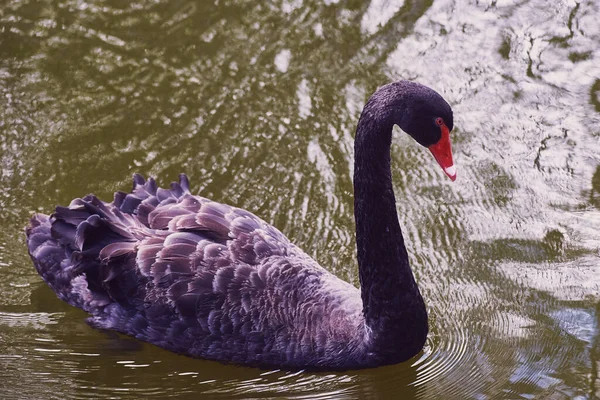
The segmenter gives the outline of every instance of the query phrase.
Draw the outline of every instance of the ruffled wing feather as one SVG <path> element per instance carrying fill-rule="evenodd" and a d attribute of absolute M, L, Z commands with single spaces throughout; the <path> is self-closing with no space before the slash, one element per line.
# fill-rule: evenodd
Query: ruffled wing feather
<path fill-rule="evenodd" d="M 94 326 L 118 330 L 177 352 L 225 361 L 255 364 L 303 365 L 327 363 L 323 352 L 336 343 L 346 346 L 355 338 L 361 316 L 361 302 L 356 289 L 329 274 L 288 240 L 281 232 L 249 212 L 192 195 L 185 174 L 168 189 L 158 188 L 154 180 L 135 175 L 132 193 L 116 192 L 113 203 L 104 203 L 92 195 L 74 201 L 67 207 L 58 207 L 52 217 L 38 223 L 46 227 L 42 236 L 32 231 L 29 238 L 30 252 L 39 271 L 61 298 L 90 312 Z M 329 298 L 332 290 L 351 293 L 335 329 L 331 333 L 323 319 L 341 305 Z M 42 247 L 56 259 L 62 253 L 61 267 L 44 265 L 35 257 Z M 52 274 L 42 272 L 52 269 Z M 60 285 L 55 277 L 61 277 Z"/>

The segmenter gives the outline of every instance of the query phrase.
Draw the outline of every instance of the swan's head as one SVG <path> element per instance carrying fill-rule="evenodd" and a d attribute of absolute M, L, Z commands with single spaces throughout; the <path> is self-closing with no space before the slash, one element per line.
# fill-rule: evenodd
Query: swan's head
<path fill-rule="evenodd" d="M 392 110 L 392 122 L 397 125 L 420 144 L 429 149 L 446 174 L 453 182 L 456 178 L 456 169 L 453 162 L 450 134 L 453 128 L 453 113 L 451 107 L 438 93 L 426 86 L 411 81 L 398 81 L 382 87 L 376 94 L 384 98 L 387 104 Z"/>

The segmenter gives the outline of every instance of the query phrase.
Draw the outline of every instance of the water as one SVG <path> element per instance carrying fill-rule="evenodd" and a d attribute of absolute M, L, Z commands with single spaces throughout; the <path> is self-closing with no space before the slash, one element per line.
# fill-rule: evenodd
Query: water
<path fill-rule="evenodd" d="M 0 8 L 0 356 L 0 397 L 8 399 L 51 398 L 292 398 L 303 399 L 330 398 L 593 398 L 598 396 L 600 267 L 600 6 L 595 1 L 390 1 L 292 0 L 280 2 L 226 1 L 9 1 Z M 392 151 L 397 205 L 413 266 L 431 315 L 431 333 L 423 353 L 404 364 L 371 370 L 329 374 L 251 369 L 182 357 L 131 339 L 94 330 L 84 323 L 86 314 L 59 301 L 36 274 L 25 251 L 23 230 L 29 216 L 90 192 L 109 200 L 115 190 L 128 189 L 132 172 L 156 176 L 164 185 L 186 171 L 196 193 L 253 211 L 276 226 L 333 273 L 357 285 L 352 209 L 352 140 L 358 115 L 368 95 L 378 86 L 398 78 L 413 79 L 437 89 L 450 103 L 455 111 L 454 149 L 459 178 L 452 184 L 427 152 L 397 130 Z"/>

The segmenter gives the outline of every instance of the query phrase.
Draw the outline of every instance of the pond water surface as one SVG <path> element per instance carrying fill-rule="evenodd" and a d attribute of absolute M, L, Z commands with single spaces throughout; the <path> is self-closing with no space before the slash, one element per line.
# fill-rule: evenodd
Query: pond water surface
<path fill-rule="evenodd" d="M 600 3 L 593 1 L 470 1 L 300 0 L 278 1 L 160 1 L 8 0 L 0 9 L 0 393 L 2 399 L 155 398 L 443 398 L 448 399 L 527 398 L 592 398 L 599 396 L 600 318 Z M 406 363 L 371 370 L 336 373 L 313 373 L 245 368 L 183 357 L 135 340 L 94 330 L 85 323 L 85 313 L 58 300 L 36 273 L 26 253 L 23 230 L 32 212 L 51 212 L 54 206 L 91 192 L 108 201 L 115 190 L 129 189 L 132 172 L 155 176 L 163 186 L 186 171 L 197 194 L 250 210 L 273 224 L 333 273 L 357 285 L 351 176 L 354 128 L 365 100 L 380 85 L 396 79 L 415 80 L 435 88 L 449 101 L 455 112 L 454 149 L 459 178 L 452 184 L 428 153 L 397 129 L 392 154 L 397 205 L 412 264 L 430 313 L 430 335 L 423 353 Z"/>

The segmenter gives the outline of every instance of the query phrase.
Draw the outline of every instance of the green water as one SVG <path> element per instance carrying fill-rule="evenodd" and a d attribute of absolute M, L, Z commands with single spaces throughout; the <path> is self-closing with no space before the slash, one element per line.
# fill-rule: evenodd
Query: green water
<path fill-rule="evenodd" d="M 151 398 L 431 398 L 460 399 L 515 398 L 582 399 L 598 397 L 600 269 L 600 5 L 594 1 L 422 1 L 292 0 L 280 2 L 236 1 L 7 1 L 0 8 L 0 399 Z M 129 189 L 132 172 L 155 176 L 164 185 L 186 171 L 197 194 L 253 211 L 276 226 L 334 274 L 357 285 L 351 179 L 354 128 L 366 97 L 382 84 L 401 78 L 419 81 L 438 90 L 455 109 L 453 137 L 458 180 L 450 183 L 429 153 L 397 130 L 392 151 L 397 206 L 413 267 L 429 309 L 431 334 L 423 353 L 406 363 L 372 370 L 329 374 L 252 369 L 186 358 L 134 340 L 94 330 L 85 323 L 86 314 L 59 301 L 37 275 L 26 253 L 23 230 L 32 212 L 51 212 L 54 206 L 91 192 L 108 201 L 115 190 Z"/>

